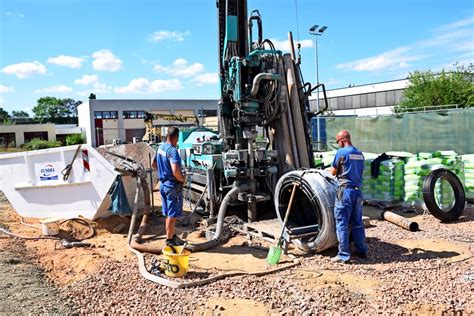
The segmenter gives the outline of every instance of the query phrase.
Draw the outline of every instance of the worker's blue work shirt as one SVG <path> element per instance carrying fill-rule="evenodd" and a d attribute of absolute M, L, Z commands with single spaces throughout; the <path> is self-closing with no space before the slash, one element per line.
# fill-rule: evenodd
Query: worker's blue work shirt
<path fill-rule="evenodd" d="M 179 184 L 175 179 L 171 166 L 171 164 L 177 164 L 180 168 L 181 164 L 181 159 L 177 150 L 177 149 L 170 144 L 164 142 L 157 150 L 156 158 L 158 170 L 158 176 L 163 186 L 173 187 Z"/>
<path fill-rule="evenodd" d="M 337 170 L 338 170 L 337 176 L 340 184 L 344 186 L 347 185 L 357 187 L 362 187 L 362 176 L 364 168 L 364 157 L 362 153 L 356 148 L 352 146 L 346 146 L 338 150 L 331 166 Z"/>
<path fill-rule="evenodd" d="M 160 190 L 162 202 L 162 212 L 165 217 L 175 218 L 182 215 L 183 199 L 182 184 L 175 180 L 171 166 L 171 164 L 176 164 L 181 168 L 181 159 L 176 148 L 167 143 L 163 143 L 157 150 L 156 158 L 158 170 L 158 176 L 160 180 Z"/>

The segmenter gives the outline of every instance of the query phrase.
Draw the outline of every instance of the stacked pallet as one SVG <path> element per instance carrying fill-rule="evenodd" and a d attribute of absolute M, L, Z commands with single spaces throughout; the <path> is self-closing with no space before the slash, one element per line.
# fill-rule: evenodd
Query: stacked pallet
<path fill-rule="evenodd" d="M 382 161 L 380 164 L 379 173 L 377 177 L 372 177 L 371 172 L 371 166 L 373 161 L 376 157 L 376 155 L 364 154 L 366 156 L 365 165 L 363 176 L 363 191 L 364 199 L 375 202 L 392 203 L 401 202 L 403 198 L 404 182 L 404 161 L 397 159 L 393 159 Z"/>

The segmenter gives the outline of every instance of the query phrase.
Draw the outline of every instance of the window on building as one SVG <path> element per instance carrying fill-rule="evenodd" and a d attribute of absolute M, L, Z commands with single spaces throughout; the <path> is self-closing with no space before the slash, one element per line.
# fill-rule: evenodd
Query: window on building
<path fill-rule="evenodd" d="M 370 93 L 367 95 L 368 101 L 368 107 L 375 107 L 376 105 L 376 98 L 375 93 Z"/>
<path fill-rule="evenodd" d="M 123 118 L 126 119 L 144 119 L 145 117 L 145 111 L 123 111 Z"/>
<path fill-rule="evenodd" d="M 344 98 L 343 96 L 341 97 L 337 97 L 337 109 L 339 110 L 343 110 L 344 108 Z"/>
<path fill-rule="evenodd" d="M 94 114 L 94 118 L 97 119 L 117 119 L 118 117 L 118 111 L 95 111 Z"/>
<path fill-rule="evenodd" d="M 339 109 L 337 107 L 337 98 L 329 98 L 328 100 L 329 106 L 331 110 L 335 110 Z"/>
<path fill-rule="evenodd" d="M 376 106 L 385 106 L 387 105 L 386 98 L 386 92 L 377 92 L 376 95 Z"/>
<path fill-rule="evenodd" d="M 352 105 L 354 109 L 360 108 L 361 106 L 361 100 L 360 95 L 353 95 L 352 98 Z"/>
<path fill-rule="evenodd" d="M 387 91 L 386 94 L 386 99 L 387 105 L 394 105 L 395 103 L 395 91 L 391 90 L 393 91 Z"/>
<path fill-rule="evenodd" d="M 198 117 L 213 117 L 217 116 L 217 110 L 213 110 L 199 109 L 198 112 Z"/>
<path fill-rule="evenodd" d="M 360 97 L 360 107 L 363 108 L 364 108 L 368 107 L 368 95 L 366 94 L 361 94 Z"/>
<path fill-rule="evenodd" d="M 46 131 L 40 131 L 36 132 L 24 132 L 24 141 L 25 143 L 30 141 L 33 139 L 49 140 L 48 139 L 48 132 Z"/>
<path fill-rule="evenodd" d="M 125 141 L 130 143 L 131 142 L 132 142 L 134 137 L 140 138 L 138 139 L 141 140 L 145 133 L 145 129 L 126 129 L 125 132 Z"/>
<path fill-rule="evenodd" d="M 9 148 L 16 147 L 16 144 L 15 133 L 0 133 L 0 148 Z"/>
<path fill-rule="evenodd" d="M 393 91 L 395 92 L 395 99 L 394 103 L 397 104 L 399 104 L 402 98 L 403 94 L 403 91 L 405 90 L 399 89 L 401 90 L 397 90 Z"/>
<path fill-rule="evenodd" d="M 350 96 L 345 96 L 344 99 L 344 109 L 350 109 L 354 108 L 352 106 L 352 97 Z"/>

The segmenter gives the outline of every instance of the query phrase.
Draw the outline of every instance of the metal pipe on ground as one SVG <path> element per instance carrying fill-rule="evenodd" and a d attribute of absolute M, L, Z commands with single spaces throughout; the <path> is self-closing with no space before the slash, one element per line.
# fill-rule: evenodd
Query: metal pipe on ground
<path fill-rule="evenodd" d="M 396 225 L 412 232 L 418 231 L 419 227 L 418 223 L 392 212 L 388 211 L 383 211 L 381 214 L 381 218 Z"/>

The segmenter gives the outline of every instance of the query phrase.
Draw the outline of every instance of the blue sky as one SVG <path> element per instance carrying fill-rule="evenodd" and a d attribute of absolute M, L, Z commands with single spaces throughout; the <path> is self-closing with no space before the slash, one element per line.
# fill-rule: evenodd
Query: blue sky
<path fill-rule="evenodd" d="M 31 110 L 39 97 L 46 96 L 69 97 L 85 101 L 90 92 L 96 93 L 98 98 L 167 99 L 219 98 L 217 79 L 217 15 L 214 0 L 128 0 L 0 0 L 0 106 L 7 110 Z M 312 24 L 327 25 L 328 29 L 318 40 L 320 81 L 326 83 L 327 89 L 404 78 L 411 71 L 418 69 L 449 69 L 455 61 L 465 65 L 474 62 L 474 9 L 472 0 L 352 0 L 330 1 L 302 0 L 248 0 L 249 10 L 258 9 L 263 17 L 264 37 L 272 39 L 279 48 L 285 49 L 288 30 L 293 31 L 295 40 L 299 39 L 302 44 L 302 69 L 304 78 L 314 83 L 316 79 L 314 45 L 308 30 Z"/>

